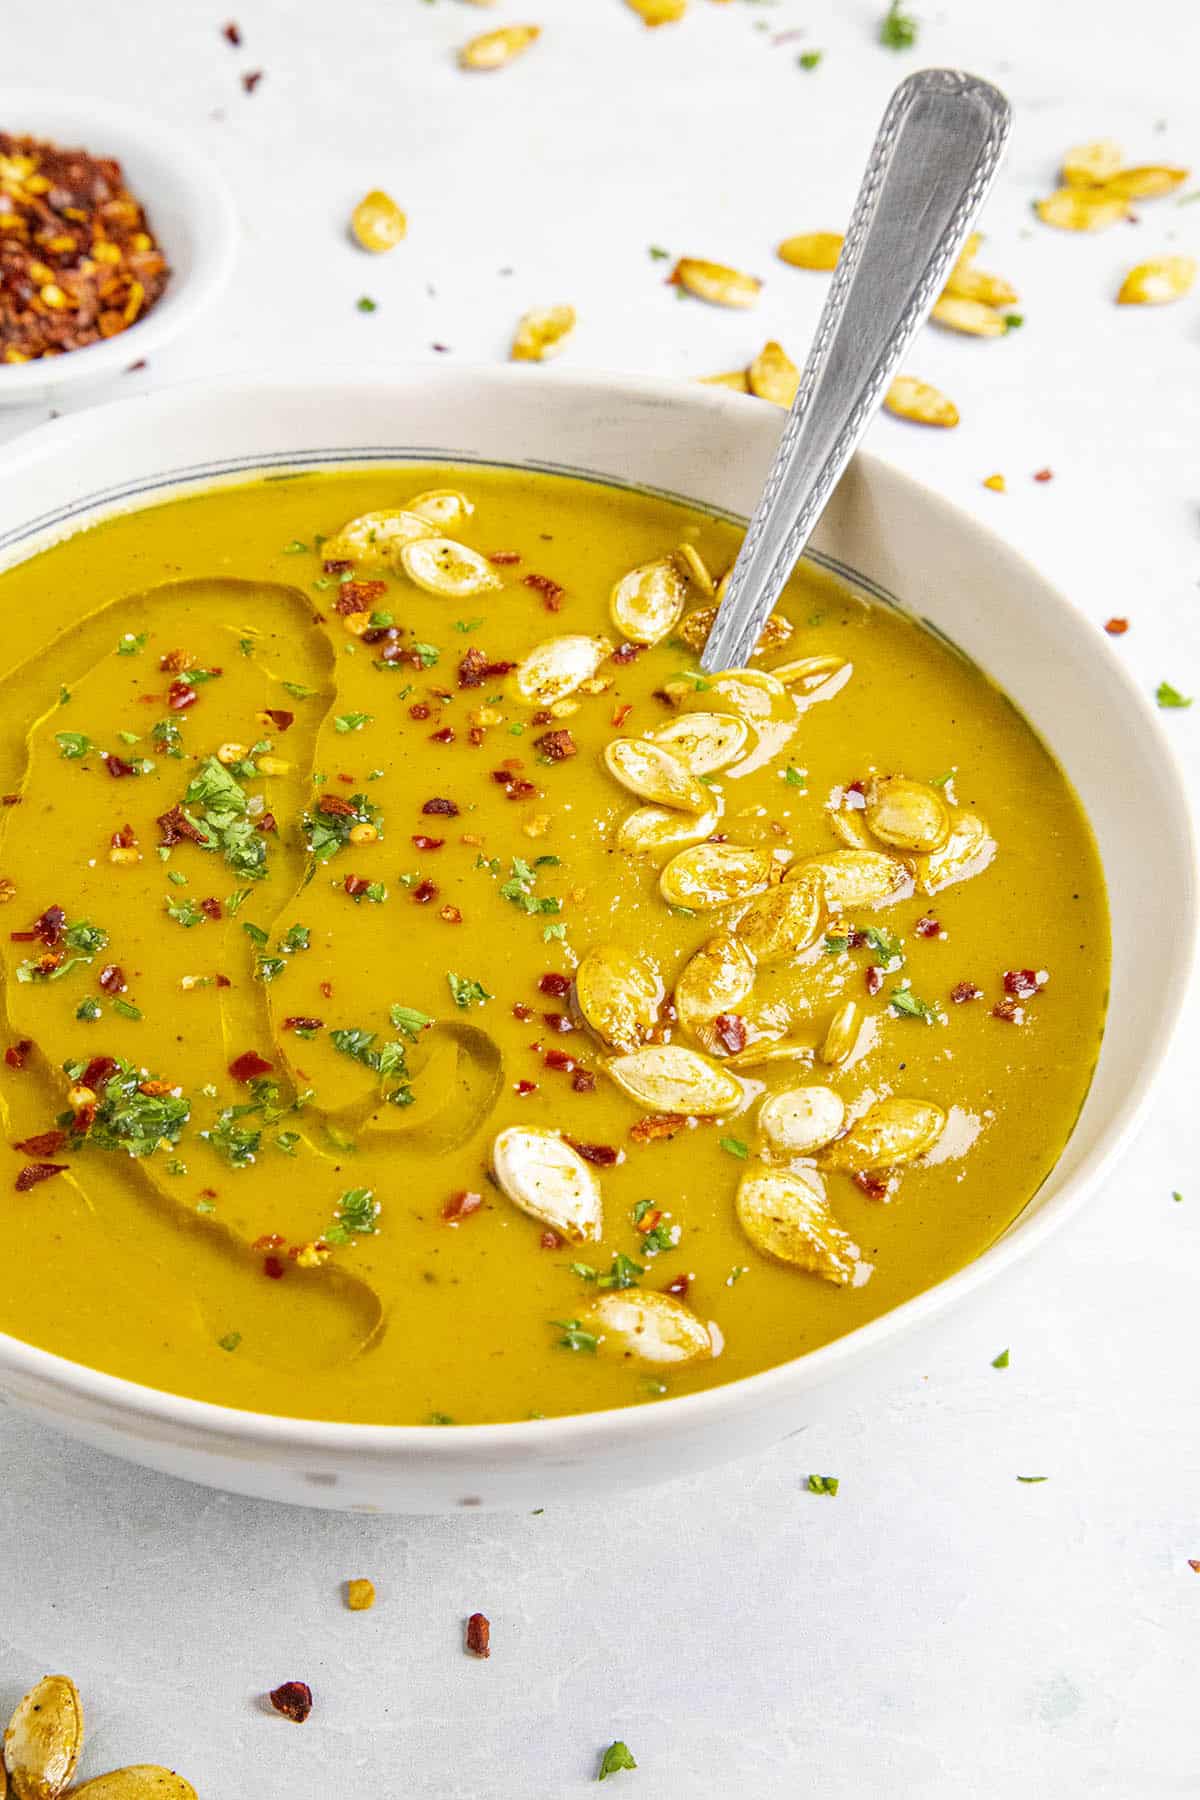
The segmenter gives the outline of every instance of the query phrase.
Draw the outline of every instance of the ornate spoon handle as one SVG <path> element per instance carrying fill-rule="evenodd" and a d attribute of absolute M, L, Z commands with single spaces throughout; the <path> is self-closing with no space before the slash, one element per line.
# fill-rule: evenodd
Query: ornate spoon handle
<path fill-rule="evenodd" d="M 889 104 L 871 153 L 813 344 L 772 465 L 702 657 L 702 667 L 709 672 L 746 665 L 763 625 L 916 332 L 925 320 L 966 237 L 1001 160 L 1012 118 L 1009 103 L 996 87 L 962 72 L 933 69 L 915 73 L 899 86 Z"/>

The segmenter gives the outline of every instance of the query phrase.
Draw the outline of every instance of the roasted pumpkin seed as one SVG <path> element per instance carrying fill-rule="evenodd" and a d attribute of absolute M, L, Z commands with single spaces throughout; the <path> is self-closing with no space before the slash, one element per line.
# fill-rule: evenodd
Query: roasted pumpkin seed
<path fill-rule="evenodd" d="M 73 1778 L 82 1746 L 84 1729 L 81 1701 L 74 1682 L 64 1675 L 45 1675 L 19 1702 L 4 1734 L 3 1753 L 15 1800 L 56 1800 Z"/>
<path fill-rule="evenodd" d="M 460 490 L 442 489 L 423 492 L 408 502 L 407 511 L 427 521 L 438 530 L 446 532 L 460 526 L 470 519 L 475 510 L 473 502 Z"/>
<path fill-rule="evenodd" d="M 606 1066 L 608 1074 L 629 1097 L 648 1111 L 692 1117 L 715 1117 L 731 1112 L 743 1103 L 744 1091 L 740 1082 L 709 1058 L 684 1046 L 673 1045 L 649 1045 L 635 1052 L 611 1059 Z"/>
<path fill-rule="evenodd" d="M 700 711 L 687 713 L 647 733 L 649 741 L 664 745 L 696 776 L 715 773 L 732 763 L 744 750 L 750 731 L 743 719 L 733 714 L 721 714 Z"/>
<path fill-rule="evenodd" d="M 769 339 L 747 370 L 748 385 L 752 394 L 787 408 L 793 404 L 799 384 L 800 371 L 778 342 Z"/>
<path fill-rule="evenodd" d="M 732 308 L 746 308 L 755 304 L 762 286 L 761 280 L 730 267 L 701 259 L 683 258 L 677 262 L 669 280 L 694 296 L 711 304 Z"/>
<path fill-rule="evenodd" d="M 758 1126 L 771 1151 L 787 1156 L 800 1156 L 812 1154 L 836 1137 L 844 1122 L 845 1108 L 842 1098 L 830 1087 L 818 1085 L 785 1090 L 770 1097 L 763 1103 L 758 1115 Z"/>
<path fill-rule="evenodd" d="M 458 53 L 459 67 L 476 71 L 491 71 L 505 66 L 531 46 L 540 35 L 540 27 L 533 25 L 505 27 L 477 36 L 461 47 Z"/>
<path fill-rule="evenodd" d="M 1120 170 L 1105 182 L 1104 191 L 1106 195 L 1127 199 L 1144 199 L 1160 197 L 1177 189 L 1188 178 L 1189 170 L 1185 168 L 1162 166 L 1139 166 Z"/>
<path fill-rule="evenodd" d="M 514 691 L 526 704 L 537 707 L 548 707 L 573 693 L 580 685 L 594 676 L 601 663 L 612 653 L 613 645 L 607 638 L 578 635 L 565 635 L 537 644 L 518 665 L 513 678 Z"/>
<path fill-rule="evenodd" d="M 603 753 L 605 764 L 609 771 L 627 790 L 652 803 L 698 813 L 707 809 L 710 803 L 708 792 L 680 759 L 662 746 L 647 740 L 618 738 L 610 741 Z"/>
<path fill-rule="evenodd" d="M 686 12 L 687 0 L 626 0 L 626 4 L 640 17 L 647 26 L 654 27 L 680 20 Z"/>
<path fill-rule="evenodd" d="M 875 849 L 874 841 L 866 826 L 863 809 L 844 806 L 830 808 L 828 814 L 831 826 L 844 845 L 851 849 L 868 850 Z"/>
<path fill-rule="evenodd" d="M 668 904 L 698 911 L 712 910 L 762 893 L 770 886 L 777 867 L 770 852 L 727 843 L 701 843 L 680 852 L 667 863 L 660 875 L 660 892 Z"/>
<path fill-rule="evenodd" d="M 1153 259 L 1135 266 L 1125 277 L 1117 296 L 1118 304 L 1164 304 L 1186 296 L 1196 279 L 1197 261 L 1189 256 L 1177 255 Z"/>
<path fill-rule="evenodd" d="M 758 963 L 767 963 L 784 958 L 793 959 L 811 947 L 819 937 L 826 913 L 823 882 L 819 870 L 800 878 L 786 880 L 752 902 L 737 923 L 736 933 Z"/>
<path fill-rule="evenodd" d="M 438 597 L 459 600 L 499 588 L 501 582 L 485 559 L 473 550 L 447 537 L 429 537 L 405 544 L 398 554 L 404 572 L 419 588 Z"/>
<path fill-rule="evenodd" d="M 510 361 L 545 361 L 559 353 L 576 325 L 576 313 L 574 307 L 569 305 L 558 305 L 550 307 L 530 309 L 519 320 L 510 349 Z"/>
<path fill-rule="evenodd" d="M 597 1335 L 600 1354 L 636 1359 L 650 1365 L 677 1365 L 708 1359 L 716 1352 L 710 1331 L 685 1303 L 670 1295 L 633 1288 L 604 1293 L 587 1309 L 583 1322 Z"/>
<path fill-rule="evenodd" d="M 371 190 L 356 205 L 351 216 L 351 228 L 356 241 L 367 251 L 378 254 L 390 251 L 405 238 L 407 227 L 406 216 L 394 200 L 383 190 Z"/>
<path fill-rule="evenodd" d="M 978 301 L 991 307 L 1002 308 L 1015 304 L 1019 297 L 1014 287 L 1002 277 L 979 270 L 969 265 L 960 268 L 956 265 L 947 279 L 943 294 L 953 297 Z"/>
<path fill-rule="evenodd" d="M 703 650 L 716 617 L 716 605 L 689 611 L 680 622 L 679 635 L 697 655 Z M 763 655 L 783 647 L 793 635 L 793 626 L 783 615 L 771 613 L 765 623 L 752 654 Z"/>
<path fill-rule="evenodd" d="M 850 913 L 859 908 L 872 909 L 885 907 L 910 896 L 913 891 L 913 879 L 901 862 L 878 851 L 851 849 L 830 851 L 794 863 L 784 877 L 786 884 L 798 879 L 815 869 L 821 877 L 828 906 L 833 911 Z"/>
<path fill-rule="evenodd" d="M 699 377 L 698 381 L 703 384 L 723 387 L 745 395 L 750 392 L 746 370 L 735 370 Z"/>
<path fill-rule="evenodd" d="M 1111 140 L 1096 140 L 1071 148 L 1064 156 L 1060 176 L 1065 187 L 1086 188 L 1105 184 L 1121 169 L 1123 156 L 1120 146 Z"/>
<path fill-rule="evenodd" d="M 678 546 L 673 554 L 678 565 L 685 578 L 701 593 L 707 596 L 712 596 L 715 590 L 714 580 L 699 552 L 690 542 L 684 541 Z"/>
<path fill-rule="evenodd" d="M 946 1123 L 946 1114 L 941 1107 L 929 1101 L 890 1096 L 876 1102 L 821 1154 L 822 1167 L 854 1174 L 901 1166 L 922 1155 L 934 1145 Z"/>
<path fill-rule="evenodd" d="M 728 1053 L 725 1043 L 712 1024 L 718 1017 L 734 1013 L 754 987 L 755 964 L 741 940 L 728 932 L 719 932 L 708 940 L 686 963 L 675 983 L 674 1000 L 679 1024 L 703 1045 L 708 1053 L 722 1057 Z"/>
<path fill-rule="evenodd" d="M 668 808 L 653 806 L 639 808 L 625 818 L 618 829 L 616 847 L 625 854 L 662 858 L 687 845 L 707 838 L 716 828 L 720 815 L 719 805 L 713 803 L 702 813 L 694 815 Z"/>
<path fill-rule="evenodd" d="M 791 236 L 778 244 L 776 253 L 780 260 L 792 266 L 817 271 L 832 271 L 836 266 L 843 243 L 843 234 L 828 232 L 811 232 Z"/>
<path fill-rule="evenodd" d="M 871 779 L 866 785 L 864 819 L 873 836 L 890 847 L 927 854 L 941 848 L 949 834 L 949 811 L 940 794 L 933 787 L 901 777 Z"/>
<path fill-rule="evenodd" d="M 913 866 L 917 885 L 922 894 L 933 895 L 951 885 L 973 877 L 987 868 L 997 849 L 986 825 L 978 815 L 963 809 L 951 809 L 950 828 L 946 842 L 932 854 L 915 856 Z"/>
<path fill-rule="evenodd" d="M 521 1210 L 571 1242 L 598 1241 L 602 1232 L 602 1201 L 599 1181 L 593 1168 L 555 1131 L 535 1128 L 509 1127 L 498 1134 L 491 1148 L 491 1166 L 497 1182 L 507 1197 Z"/>
<path fill-rule="evenodd" d="M 662 981 L 646 962 L 620 945 L 609 944 L 592 947 L 584 956 L 575 973 L 575 1001 L 586 1023 L 612 1050 L 630 1052 L 645 1042 L 657 1020 L 664 993 Z"/>
<path fill-rule="evenodd" d="M 749 1171 L 741 1177 L 736 1198 L 736 1213 L 742 1229 L 756 1248 L 769 1258 L 844 1286 L 858 1281 L 867 1273 L 857 1246 L 831 1216 L 821 1177 L 811 1168 L 792 1171 L 769 1169 Z"/>
<path fill-rule="evenodd" d="M 69 1800 L 197 1800 L 196 1792 L 190 1783 L 177 1773 L 157 1765 L 131 1765 L 99 1776 L 71 1790 Z"/>
<path fill-rule="evenodd" d="M 835 1067 L 847 1061 L 856 1047 L 862 1023 L 861 1009 L 855 1001 L 848 1000 L 838 1007 L 831 1018 L 820 1048 L 820 1058 L 827 1065 Z"/>
<path fill-rule="evenodd" d="M 798 1061 L 811 1065 L 814 1055 L 813 1045 L 792 1039 L 780 1039 L 773 1041 L 765 1040 L 748 1045 L 746 1049 L 726 1059 L 726 1068 L 740 1070 Z"/>
<path fill-rule="evenodd" d="M 1058 189 L 1045 199 L 1035 203 L 1035 211 L 1043 222 L 1060 229 L 1075 231 L 1095 231 L 1109 228 L 1129 216 L 1130 206 L 1123 196 L 1110 194 L 1106 188 L 1068 187 Z"/>
<path fill-rule="evenodd" d="M 803 658 L 778 666 L 771 672 L 776 680 L 789 689 L 800 688 L 805 698 L 824 697 L 824 691 L 833 678 L 851 667 L 846 658 L 835 653 L 824 653 Z"/>
<path fill-rule="evenodd" d="M 895 416 L 920 424 L 951 429 L 958 424 L 960 415 L 954 403 L 937 388 L 912 376 L 900 375 L 893 380 L 884 399 L 884 408 Z"/>
<path fill-rule="evenodd" d="M 435 529 L 427 520 L 405 509 L 368 512 L 346 523 L 321 546 L 324 560 L 349 561 L 364 569 L 394 567 L 397 552 L 405 545 L 415 540 L 435 537 Z"/>
<path fill-rule="evenodd" d="M 686 601 L 687 583 L 673 558 L 663 558 L 630 571 L 613 588 L 608 609 L 614 625 L 628 640 L 645 645 L 656 644 L 669 635 L 682 615 Z"/>
<path fill-rule="evenodd" d="M 935 303 L 929 315 L 934 322 L 961 333 L 984 337 L 998 337 L 1007 333 L 1008 325 L 1004 314 L 979 300 L 960 298 L 952 294 L 943 294 Z"/>

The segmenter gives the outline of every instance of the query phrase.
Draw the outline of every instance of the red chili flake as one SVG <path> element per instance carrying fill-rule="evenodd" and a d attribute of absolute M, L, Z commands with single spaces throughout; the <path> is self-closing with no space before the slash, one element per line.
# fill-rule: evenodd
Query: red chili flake
<path fill-rule="evenodd" d="M 860 1171 L 852 1176 L 855 1185 L 868 1197 L 878 1201 L 886 1198 L 889 1191 L 889 1182 L 883 1175 L 866 1171 Z"/>
<path fill-rule="evenodd" d="M 104 765 L 109 776 L 115 779 L 133 776 L 135 772 L 133 765 L 124 759 L 108 752 L 103 758 Z"/>
<path fill-rule="evenodd" d="M 169 708 L 174 711 L 185 711 L 199 700 L 199 690 L 192 684 L 174 680 L 169 687 L 167 697 Z"/>
<path fill-rule="evenodd" d="M 268 1233 L 260 1236 L 252 1243 L 252 1250 L 278 1250 L 284 1247 L 286 1240 L 280 1233 Z"/>
<path fill-rule="evenodd" d="M 222 35 L 231 46 L 240 47 L 242 43 L 242 35 L 240 29 L 236 23 L 231 21 L 222 28 Z"/>
<path fill-rule="evenodd" d="M 105 1087 L 117 1070 L 118 1065 L 116 1059 L 103 1055 L 92 1058 L 84 1070 L 80 1079 L 82 1085 L 96 1092 Z"/>
<path fill-rule="evenodd" d="M 551 1012 L 542 1014 L 543 1022 L 552 1030 L 560 1034 L 572 1032 L 576 1029 L 573 1020 L 561 1013 Z"/>
<path fill-rule="evenodd" d="M 323 997 L 327 1000 L 332 999 L 334 991 L 332 983 L 327 980 L 322 980 L 319 985 L 320 991 Z"/>
<path fill-rule="evenodd" d="M 327 574 L 349 574 L 353 569 L 354 565 L 351 559 L 324 559 L 323 564 L 323 572 Z"/>
<path fill-rule="evenodd" d="M 572 1073 L 576 1066 L 574 1058 L 562 1051 L 552 1049 L 544 1053 L 543 1062 L 547 1067 L 568 1073 Z"/>
<path fill-rule="evenodd" d="M 561 585 L 550 578 L 536 573 L 531 573 L 522 577 L 522 584 L 540 594 L 547 610 L 556 612 L 561 609 L 562 602 L 566 591 Z"/>
<path fill-rule="evenodd" d="M 137 845 L 137 837 L 130 823 L 125 823 L 110 835 L 110 844 L 114 847 L 128 848 Z"/>
<path fill-rule="evenodd" d="M 512 551 L 496 551 L 487 555 L 487 560 L 497 566 L 509 566 L 519 563 L 522 559 L 520 552 Z"/>
<path fill-rule="evenodd" d="M 0 804 L 6 807 L 11 807 L 22 803 L 22 796 L 17 793 L 5 793 L 0 798 Z"/>
<path fill-rule="evenodd" d="M 547 709 L 537 709 L 531 716 L 530 722 L 536 726 L 550 724 L 555 716 Z M 519 760 L 514 766 L 521 767 Z"/>
<path fill-rule="evenodd" d="M 344 878 L 343 885 L 344 890 L 351 898 L 356 898 L 365 893 L 370 884 L 369 877 L 353 874 L 349 874 Z"/>
<path fill-rule="evenodd" d="M 289 1015 L 282 1020 L 282 1029 L 286 1031 L 315 1031 L 323 1028 L 323 1022 L 320 1018 L 303 1015 Z"/>
<path fill-rule="evenodd" d="M 214 897 L 203 898 L 198 902 L 199 908 L 209 920 L 220 921 L 223 916 L 223 909 L 220 901 Z"/>
<path fill-rule="evenodd" d="M 160 658 L 158 666 L 160 671 L 177 674 L 188 670 L 196 665 L 197 659 L 193 654 L 180 649 L 174 649 L 164 653 Z"/>
<path fill-rule="evenodd" d="M 164 1080 L 147 1080 L 139 1083 L 137 1091 L 141 1094 L 150 1097 L 160 1097 L 172 1092 L 172 1083 Z"/>
<path fill-rule="evenodd" d="M 539 791 L 533 782 L 517 778 L 505 789 L 507 799 L 517 801 L 536 796 Z"/>
<path fill-rule="evenodd" d="M 427 879 L 421 882 L 411 890 L 410 897 L 414 903 L 422 905 L 427 904 L 435 898 L 439 890 L 433 882 Z"/>
<path fill-rule="evenodd" d="M 572 1076 L 572 1089 L 578 1093 L 589 1093 L 594 1091 L 596 1084 L 596 1079 L 594 1074 L 588 1071 L 577 1069 Z"/>
<path fill-rule="evenodd" d="M 644 646 L 630 642 L 619 645 L 612 653 L 610 660 L 619 664 L 627 664 L 633 661 L 641 652 Z"/>
<path fill-rule="evenodd" d="M 29 1053 L 33 1048 L 33 1040 L 23 1039 L 5 1048 L 4 1058 L 6 1065 L 15 1070 L 20 1070 L 25 1067 Z"/>
<path fill-rule="evenodd" d="M 539 977 L 537 985 L 540 992 L 560 998 L 564 997 L 569 993 L 571 986 L 571 978 L 565 974 L 554 972 L 546 972 Z"/>
<path fill-rule="evenodd" d="M 453 800 L 442 797 L 434 797 L 424 803 L 421 809 L 422 814 L 426 816 L 435 816 L 458 817 L 460 809 Z"/>
<path fill-rule="evenodd" d="M 1200 1559 L 1196 1559 L 1188 1558 L 1188 1566 L 1195 1572 L 1200 1574 Z"/>
<path fill-rule="evenodd" d="M 229 1074 L 238 1082 L 247 1083 L 270 1072 L 273 1068 L 273 1063 L 251 1050 L 242 1054 L 229 1064 Z"/>
<path fill-rule="evenodd" d="M 530 1094 L 536 1091 L 537 1083 L 527 1079 L 520 1079 L 514 1085 L 515 1092 L 521 1097 L 525 1097 Z"/>
<path fill-rule="evenodd" d="M 513 661 L 489 659 L 485 653 L 476 646 L 470 646 L 460 660 L 457 673 L 459 688 L 476 689 L 487 680 L 505 676 L 517 666 Z"/>
<path fill-rule="evenodd" d="M 65 911 L 61 906 L 53 905 L 44 910 L 32 924 L 30 941 L 40 941 L 48 947 L 54 947 L 62 941 L 67 921 Z"/>
<path fill-rule="evenodd" d="M 688 1124 L 684 1115 L 659 1114 L 646 1117 L 634 1124 L 630 1130 L 630 1136 L 638 1143 L 672 1138 Z"/>
<path fill-rule="evenodd" d="M 410 718 L 416 721 L 422 721 L 429 718 L 432 709 L 426 704 L 419 702 L 411 705 L 408 710 Z"/>
<path fill-rule="evenodd" d="M 462 923 L 463 916 L 460 909 L 452 904 L 448 903 L 439 908 L 439 916 L 445 923 L 457 925 Z"/>
<path fill-rule="evenodd" d="M 577 747 L 569 729 L 562 728 L 546 732 L 534 741 L 536 746 L 550 761 L 557 762 L 572 758 L 577 752 Z"/>
<path fill-rule="evenodd" d="M 285 1271 L 285 1264 L 277 1257 L 272 1255 L 264 1258 L 262 1266 L 264 1275 L 268 1278 L 274 1280 L 282 1279 Z"/>
<path fill-rule="evenodd" d="M 430 734 L 430 740 L 436 743 L 449 744 L 455 741 L 456 734 L 453 727 L 446 726 Z"/>
<path fill-rule="evenodd" d="M 1104 629 L 1107 634 L 1114 636 L 1124 635 L 1129 629 L 1129 620 L 1122 617 L 1112 617 L 1105 622 Z"/>
<path fill-rule="evenodd" d="M 747 1040 L 746 1022 L 737 1014 L 718 1014 L 714 1020 L 714 1029 L 718 1038 L 729 1054 L 737 1054 L 745 1048 Z"/>
<path fill-rule="evenodd" d="M 569 1138 L 565 1139 L 583 1159 L 599 1167 L 610 1167 L 617 1163 L 620 1154 L 616 1148 L 606 1144 L 583 1142 Z"/>
<path fill-rule="evenodd" d="M 244 73 L 241 78 L 242 87 L 247 94 L 252 94 L 263 78 L 263 71 L 257 70 Z M 303 1685 L 301 1684 L 288 1684 L 292 1685 Z M 307 1717 L 307 1711 L 303 1716 Z"/>
<path fill-rule="evenodd" d="M 51 1157 L 60 1151 L 67 1140 L 67 1134 L 60 1129 L 55 1128 L 32 1136 L 14 1143 L 13 1147 L 16 1151 L 35 1157 Z"/>
<path fill-rule="evenodd" d="M 1047 978 L 1045 973 L 1028 969 L 1004 971 L 1003 984 L 1006 995 L 1021 999 L 1028 998 L 1037 993 L 1045 984 Z"/>
<path fill-rule="evenodd" d="M 971 982 L 965 980 L 958 983 L 951 991 L 950 998 L 954 1004 L 963 1004 L 981 998 L 983 994 L 983 989 Z"/>
<path fill-rule="evenodd" d="M 265 710 L 265 714 L 272 722 L 279 732 L 283 733 L 290 729 L 294 721 L 294 713 L 284 709 L 275 709 L 269 708 Z"/>
<path fill-rule="evenodd" d="M 14 1184 L 15 1190 L 19 1192 L 25 1192 L 65 1170 L 70 1166 L 46 1162 L 28 1164 L 19 1171 Z"/>
<path fill-rule="evenodd" d="M 941 932 L 940 922 L 932 915 L 927 914 L 921 917 L 915 924 L 914 929 L 918 935 L 924 938 L 931 938 L 939 936 Z"/>
<path fill-rule="evenodd" d="M 233 985 L 229 977 L 217 972 L 214 977 L 215 986 L 220 989 L 227 988 Z"/>
<path fill-rule="evenodd" d="M 466 1624 L 465 1643 L 467 1652 L 485 1660 L 490 1656 L 490 1623 L 487 1617 L 481 1613 L 477 1612 L 469 1616 Z"/>
<path fill-rule="evenodd" d="M 553 1251 L 562 1248 L 563 1241 L 555 1231 L 547 1229 L 540 1234 L 539 1245 L 542 1250 Z"/>
<path fill-rule="evenodd" d="M 1035 472 L 1032 478 L 1037 482 L 1047 482 L 1053 479 L 1053 471 L 1047 467 Z"/>
<path fill-rule="evenodd" d="M 527 1005 L 521 1002 L 514 1002 L 511 1009 L 513 1017 L 521 1021 L 527 1021 L 533 1017 L 533 1009 Z"/>
<path fill-rule="evenodd" d="M 1015 999 L 1009 998 L 994 1005 L 991 1010 L 991 1016 L 999 1020 L 1019 1025 L 1024 1022 L 1025 1010 Z"/>
<path fill-rule="evenodd" d="M 335 613 L 344 616 L 369 611 L 374 603 L 387 592 L 387 584 L 381 580 L 351 581 L 342 582 L 334 606 Z"/>
<path fill-rule="evenodd" d="M 689 1291 L 692 1279 L 690 1274 L 682 1273 L 675 1277 L 659 1291 L 680 1299 L 685 1299 Z"/>
<path fill-rule="evenodd" d="M 884 970 L 878 965 L 868 965 L 864 973 L 864 982 L 868 995 L 875 996 L 881 991 L 884 979 Z"/>
<path fill-rule="evenodd" d="M 275 1710 L 297 1723 L 303 1723 L 310 1714 L 312 1706 L 312 1691 L 308 1684 L 301 1681 L 292 1680 L 284 1683 L 270 1692 L 269 1699 Z"/>
<path fill-rule="evenodd" d="M 120 965 L 110 963 L 101 969 L 98 979 L 98 984 L 102 991 L 111 994 L 125 993 L 127 986 L 126 978 Z"/>
<path fill-rule="evenodd" d="M 168 811 L 157 817 L 156 821 L 162 834 L 161 843 L 165 846 L 172 846 L 182 841 L 205 842 L 205 833 L 186 817 L 181 806 L 177 804 Z"/>
<path fill-rule="evenodd" d="M 356 817 L 356 811 L 353 805 L 338 795 L 326 792 L 321 794 L 317 803 L 317 810 L 327 816 Z"/>
<path fill-rule="evenodd" d="M 414 834 L 411 839 L 413 844 L 419 851 L 426 852 L 436 851 L 444 846 L 445 840 L 441 838 L 436 838 L 423 834 Z"/>
<path fill-rule="evenodd" d="M 441 1218 L 449 1224 L 456 1224 L 480 1210 L 483 1204 L 482 1194 L 465 1190 L 453 1193 L 441 1208 Z"/>
<path fill-rule="evenodd" d="M 865 787 L 862 781 L 855 781 L 848 784 L 843 793 L 843 805 L 847 808 L 853 810 L 865 810 Z"/>
<path fill-rule="evenodd" d="M 632 703 L 625 703 L 618 706 L 614 711 L 611 717 L 611 724 L 615 729 L 620 729 L 633 711 Z"/>
<path fill-rule="evenodd" d="M 648 1212 L 644 1213 L 640 1219 L 635 1222 L 635 1229 L 640 1233 L 645 1234 L 653 1230 L 661 1220 L 663 1216 L 661 1209 L 654 1208 Z"/>
<path fill-rule="evenodd" d="M 260 815 L 256 823 L 256 831 L 265 834 L 278 834 L 278 822 L 273 812 L 267 811 Z"/>

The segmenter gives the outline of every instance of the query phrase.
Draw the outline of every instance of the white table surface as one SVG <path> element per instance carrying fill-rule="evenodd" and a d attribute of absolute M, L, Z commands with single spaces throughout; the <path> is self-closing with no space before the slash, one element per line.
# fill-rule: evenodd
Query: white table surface
<path fill-rule="evenodd" d="M 742 1794 L 931 1800 L 1168 1800 L 1200 1786 L 1195 1660 L 1200 1627 L 1200 1418 L 1196 1323 L 1200 1233 L 1196 1029 L 1181 1040 L 1149 1125 L 1103 1197 L 925 1379 L 747 1465 L 612 1504 L 538 1516 L 387 1520 L 302 1512 L 216 1495 L 107 1460 L 6 1412 L 0 1418 L 0 1713 L 46 1668 L 75 1674 L 92 1720 L 87 1770 L 157 1758 L 189 1774 L 204 1800 L 379 1800 L 393 1796 L 551 1800 L 588 1793 L 603 1745 L 624 1737 L 640 1762 L 615 1791 L 650 1800 Z M 63 13 L 9 5 L 1 29 L 5 79 L 126 98 L 133 92 L 208 145 L 237 188 L 245 237 L 232 291 L 195 333 L 115 391 L 292 359 L 303 366 L 432 357 L 498 359 L 524 306 L 570 299 L 581 319 L 564 362 L 689 376 L 744 363 L 770 333 L 801 354 L 824 293 L 825 279 L 783 269 L 770 254 L 781 235 L 842 224 L 875 121 L 895 80 L 921 63 L 961 64 L 1002 83 L 1017 105 L 1012 153 L 987 210 L 985 265 L 1016 282 L 1027 325 L 997 344 L 927 332 L 910 366 L 954 395 L 964 422 L 949 434 L 878 421 L 870 445 L 1003 532 L 1101 621 L 1128 614 L 1131 631 L 1114 648 L 1143 682 L 1200 691 L 1198 472 L 1200 293 L 1173 309 L 1116 309 L 1110 296 L 1127 265 L 1158 250 L 1200 250 L 1200 206 L 1146 205 L 1141 225 L 1090 238 L 1045 230 L 1029 213 L 1068 144 L 1115 135 L 1135 160 L 1200 164 L 1200 25 L 1193 0 L 927 1 L 919 49 L 897 56 L 873 41 L 882 0 L 693 1 L 685 23 L 650 33 L 616 0 L 503 0 L 489 13 L 453 0 L 161 0 L 155 7 L 90 0 Z M 769 279 L 752 315 L 675 302 L 649 244 L 754 268 Z M 343 235 L 350 205 L 373 185 L 389 188 L 410 213 L 409 240 L 390 258 L 368 261 Z M 545 32 L 523 63 L 489 78 L 460 75 L 450 52 L 474 30 L 529 17 Z M 291 1676 L 311 1682 L 317 1706 L 300 1730 L 263 1710 L 262 1691 Z M 1162 720 L 1193 773 L 1200 762 L 1200 705 Z M 476 1607 L 493 1620 L 489 1663 L 462 1655 L 461 1622 Z M 380 1598 L 368 1616 L 343 1610 L 340 1580 L 370 1574 Z M 841 1477 L 836 1500 L 803 1491 L 810 1470 Z M 229 4 L 245 35 L 239 52 L 218 35 Z M 0 436 L 37 422 L 43 410 L 0 415 Z M 826 52 L 812 74 L 795 66 L 806 46 Z M 993 470 L 1008 476 L 1006 496 L 981 488 Z M 266 71 L 251 97 L 238 75 Z"/>

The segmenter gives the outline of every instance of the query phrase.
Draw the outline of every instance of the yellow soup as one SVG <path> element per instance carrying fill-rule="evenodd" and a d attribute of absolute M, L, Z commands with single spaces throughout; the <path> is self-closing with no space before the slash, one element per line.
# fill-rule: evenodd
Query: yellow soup
<path fill-rule="evenodd" d="M 1086 1092 L 1101 1036 L 1109 949 L 1103 883 L 1090 830 L 1067 780 L 1024 720 L 980 672 L 908 618 L 805 565 L 747 671 L 705 679 L 697 662 L 736 529 L 662 500 L 544 475 L 434 466 L 268 480 L 159 505 L 79 535 L 1 576 L 6 1055 L 0 1081 L 11 1173 L 0 1211 L 0 1327 L 30 1342 L 128 1378 L 239 1407 L 352 1421 L 477 1423 L 647 1402 L 760 1371 L 857 1327 L 968 1263 L 1016 1216 L 1056 1161 Z"/>

